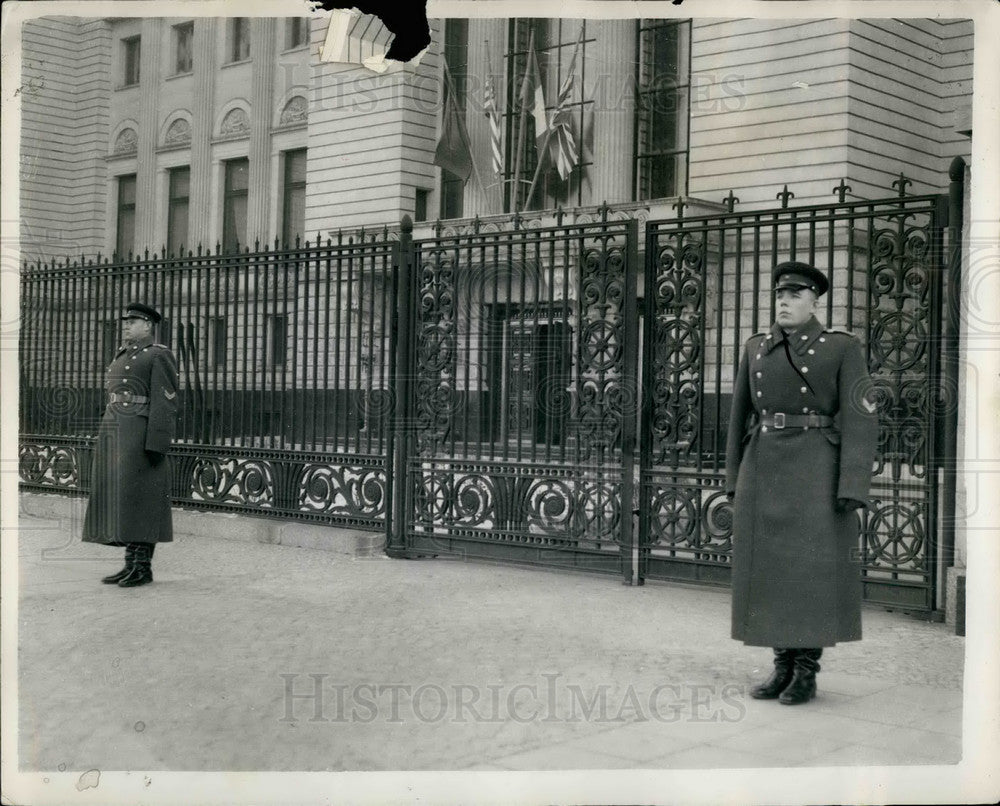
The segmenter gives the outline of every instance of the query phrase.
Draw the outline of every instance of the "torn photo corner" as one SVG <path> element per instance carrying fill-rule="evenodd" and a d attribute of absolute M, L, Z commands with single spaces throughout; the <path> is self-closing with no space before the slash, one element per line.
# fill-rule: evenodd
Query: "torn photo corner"
<path fill-rule="evenodd" d="M 417 66 L 427 51 L 430 43 L 429 29 L 425 14 L 423 26 L 414 26 L 394 31 L 396 20 L 365 12 L 357 7 L 330 9 L 330 18 L 325 39 L 320 54 L 320 61 L 324 62 L 360 65 L 379 75 L 398 71 L 406 64 Z M 408 56 L 414 54 L 401 60 L 393 56 Z M 420 34 L 426 28 L 426 39 Z"/>

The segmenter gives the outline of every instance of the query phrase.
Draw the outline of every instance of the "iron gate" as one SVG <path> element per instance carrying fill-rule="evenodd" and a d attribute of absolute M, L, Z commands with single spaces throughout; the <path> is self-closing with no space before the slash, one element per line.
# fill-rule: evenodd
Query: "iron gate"
<path fill-rule="evenodd" d="M 536 562 L 632 575 L 632 501 L 635 424 L 636 331 L 637 225 L 635 220 L 440 237 L 418 243 L 413 251 L 415 288 L 400 287 L 411 301 L 411 309 L 401 311 L 401 332 L 409 334 L 399 390 L 408 382 L 398 432 L 404 450 L 397 455 L 397 478 L 405 479 L 398 529 L 391 533 L 389 553 L 462 555 Z"/>
<path fill-rule="evenodd" d="M 835 203 L 789 208 L 787 187 L 776 209 L 736 213 L 733 194 L 719 214 L 685 218 L 682 203 L 675 219 L 646 222 L 641 246 L 635 221 L 478 233 L 425 240 L 413 246 L 412 289 L 401 285 L 403 343 L 396 476 L 404 480 L 388 545 L 393 555 L 455 554 L 620 572 L 629 583 L 655 578 L 726 585 L 729 578 L 733 512 L 723 493 L 726 435 L 732 386 L 742 345 L 750 335 L 771 326 L 770 267 L 783 260 L 803 259 L 824 270 L 831 282 L 821 320 L 861 336 L 879 397 L 880 437 L 870 509 L 865 515 L 859 554 L 866 599 L 912 610 L 934 610 L 939 569 L 950 549 L 935 538 L 951 529 L 950 496 L 940 497 L 941 474 L 954 474 L 954 464 L 943 459 L 957 399 L 954 362 L 943 374 L 942 361 L 956 349 L 955 330 L 942 321 L 945 273 L 957 271 L 961 185 L 948 196 L 905 194 L 907 180 L 900 176 L 897 196 L 879 201 L 846 201 L 850 188 L 841 181 Z"/>

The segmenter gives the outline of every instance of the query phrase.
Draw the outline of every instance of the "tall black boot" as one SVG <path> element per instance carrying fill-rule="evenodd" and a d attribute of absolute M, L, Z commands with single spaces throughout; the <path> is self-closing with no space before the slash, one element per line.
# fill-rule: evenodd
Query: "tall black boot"
<path fill-rule="evenodd" d="M 764 683 L 750 689 L 750 696 L 756 699 L 776 699 L 791 681 L 793 676 L 793 667 L 796 655 L 799 650 L 791 649 L 774 648 L 774 670 L 770 678 Z"/>
<path fill-rule="evenodd" d="M 147 584 L 153 581 L 153 577 L 151 569 L 151 559 L 156 545 L 152 543 L 136 543 L 131 545 L 135 546 L 135 558 L 132 571 L 118 582 L 119 587 L 133 587 Z"/>
<path fill-rule="evenodd" d="M 822 648 L 814 648 L 812 649 L 799 649 L 795 659 L 793 677 L 791 682 L 781 694 L 779 700 L 782 704 L 793 705 L 804 703 L 813 698 L 816 693 L 816 675 L 820 670 L 819 660 L 822 654 Z"/>
<path fill-rule="evenodd" d="M 101 581 L 105 584 L 116 584 L 127 576 L 131 571 L 133 566 L 135 550 L 134 549 L 135 544 L 126 544 L 125 549 L 125 560 L 123 569 L 115 574 L 104 577 Z"/>

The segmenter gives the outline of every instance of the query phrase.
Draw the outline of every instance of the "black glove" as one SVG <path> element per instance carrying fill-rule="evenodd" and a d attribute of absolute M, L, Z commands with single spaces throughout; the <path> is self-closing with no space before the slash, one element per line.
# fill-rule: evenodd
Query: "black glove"
<path fill-rule="evenodd" d="M 866 508 L 866 503 L 857 499 L 847 498 L 838 498 L 836 504 L 836 508 L 838 512 L 842 513 L 857 509 Z"/>

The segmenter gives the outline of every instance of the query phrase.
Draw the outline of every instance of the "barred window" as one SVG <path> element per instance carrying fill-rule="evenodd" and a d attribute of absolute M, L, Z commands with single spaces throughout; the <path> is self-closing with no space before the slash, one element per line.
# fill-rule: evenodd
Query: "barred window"
<path fill-rule="evenodd" d="M 639 21 L 639 58 L 637 63 L 636 82 L 638 88 L 636 115 L 635 182 L 637 199 L 642 200 L 679 195 L 686 193 L 690 91 L 690 20 L 647 19 Z"/>

